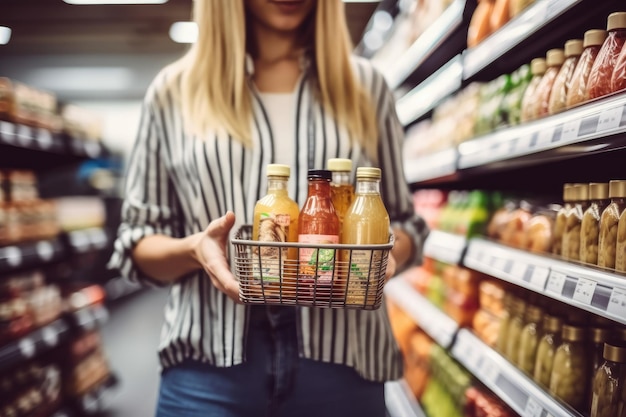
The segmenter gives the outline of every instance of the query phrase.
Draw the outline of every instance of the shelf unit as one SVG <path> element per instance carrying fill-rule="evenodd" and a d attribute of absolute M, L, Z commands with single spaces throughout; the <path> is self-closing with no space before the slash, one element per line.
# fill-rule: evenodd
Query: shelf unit
<path fill-rule="evenodd" d="M 384 389 L 388 417 L 426 417 L 426 415 L 419 404 L 413 396 L 404 380 L 386 382 Z"/>

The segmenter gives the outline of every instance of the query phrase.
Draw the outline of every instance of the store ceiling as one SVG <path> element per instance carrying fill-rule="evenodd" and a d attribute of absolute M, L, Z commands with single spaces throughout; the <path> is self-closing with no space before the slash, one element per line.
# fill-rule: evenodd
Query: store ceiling
<path fill-rule="evenodd" d="M 158 69 L 180 56 L 188 46 L 173 42 L 169 37 L 169 30 L 172 22 L 190 20 L 192 0 L 170 0 L 160 5 L 115 5 L 83 6 L 69 5 L 60 0 L 0 0 L 0 25 L 12 28 L 12 36 L 8 45 L 0 45 L 0 76 L 8 76 L 41 88 L 55 90 L 64 100 L 85 99 L 132 99 L 139 98 Z M 350 32 L 356 45 L 377 4 L 369 2 L 345 4 Z M 92 71 L 93 77 L 91 82 L 81 82 L 74 76 L 81 67 Z M 118 83 L 107 88 L 107 73 L 101 69 L 110 69 L 108 76 L 117 77 Z"/>

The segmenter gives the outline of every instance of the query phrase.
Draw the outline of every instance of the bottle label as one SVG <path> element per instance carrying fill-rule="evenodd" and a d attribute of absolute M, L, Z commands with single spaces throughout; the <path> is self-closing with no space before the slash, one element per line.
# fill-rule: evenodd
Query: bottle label
<path fill-rule="evenodd" d="M 336 250 L 332 249 L 312 248 L 301 248 L 299 251 L 299 259 L 300 263 L 298 279 L 308 283 L 315 283 L 327 285 L 331 284 L 334 273 Z M 301 235 L 299 237 L 299 242 L 309 244 L 335 244 L 339 243 L 339 235 Z"/>
<path fill-rule="evenodd" d="M 257 282 L 280 282 L 287 258 L 287 254 L 288 248 L 283 248 L 271 246 L 260 246 L 254 248 L 253 276 Z M 290 218 L 290 214 L 284 214 L 262 213 L 260 217 L 257 240 L 264 242 L 286 242 L 289 230 Z"/>
<path fill-rule="evenodd" d="M 377 282 L 378 275 L 382 266 L 382 251 L 374 250 L 352 250 L 350 257 L 350 266 L 348 278 L 348 283 L 346 303 L 350 305 L 368 305 L 367 301 L 373 302 L 375 300 L 369 300 L 376 292 L 378 281 Z"/>

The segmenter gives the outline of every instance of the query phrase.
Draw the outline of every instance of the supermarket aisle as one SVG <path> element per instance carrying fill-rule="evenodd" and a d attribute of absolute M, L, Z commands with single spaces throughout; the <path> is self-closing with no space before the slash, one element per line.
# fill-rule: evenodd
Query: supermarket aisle
<path fill-rule="evenodd" d="M 150 417 L 154 415 L 158 384 L 158 365 L 156 351 L 167 293 L 167 289 L 146 289 L 115 302 L 109 308 L 110 317 L 102 330 L 102 334 L 105 351 L 109 359 L 111 368 L 119 378 L 119 384 L 107 402 L 107 410 L 103 417 Z"/>

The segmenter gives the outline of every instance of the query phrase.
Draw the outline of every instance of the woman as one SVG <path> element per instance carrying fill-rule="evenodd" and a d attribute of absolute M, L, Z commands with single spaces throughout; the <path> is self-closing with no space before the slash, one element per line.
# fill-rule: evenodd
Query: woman
<path fill-rule="evenodd" d="M 228 258 L 230 234 L 242 224 L 251 224 L 254 205 L 265 193 L 265 168 L 270 162 L 291 165 L 290 193 L 301 206 L 306 197 L 308 168 L 323 168 L 328 157 L 351 158 L 355 166 L 380 166 L 383 173 L 383 194 L 396 235 L 387 275 L 421 260 L 421 246 L 427 232 L 424 222 L 414 213 L 411 197 L 403 176 L 401 157 L 402 130 L 395 113 L 393 99 L 382 78 L 366 61 L 353 58 L 341 0 L 194 0 L 194 16 L 199 28 L 199 39 L 182 59 L 161 71 L 146 94 L 141 125 L 129 165 L 122 221 L 111 264 L 131 279 L 171 286 L 158 353 L 163 367 L 157 416 L 384 416 L 383 382 L 401 377 L 402 363 L 384 308 L 371 312 L 292 307 L 250 307 L 238 303 L 238 284 L 230 269 Z"/>

